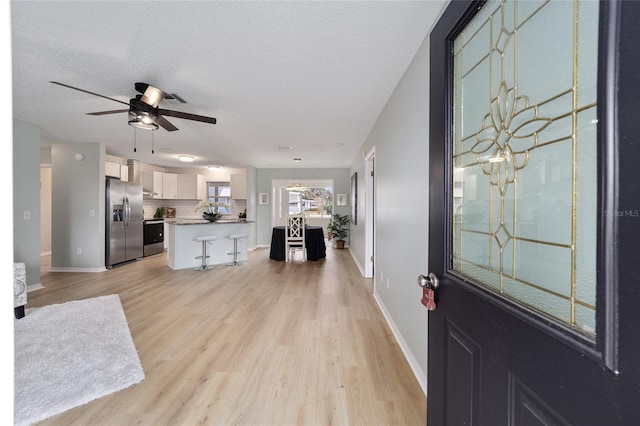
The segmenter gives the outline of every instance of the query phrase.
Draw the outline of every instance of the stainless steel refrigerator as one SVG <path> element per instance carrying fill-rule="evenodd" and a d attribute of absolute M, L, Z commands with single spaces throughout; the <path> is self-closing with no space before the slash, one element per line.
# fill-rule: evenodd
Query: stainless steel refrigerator
<path fill-rule="evenodd" d="M 105 264 L 108 269 L 115 265 L 143 257 L 143 195 L 142 184 L 122 181 L 115 179 L 106 179 L 106 237 Z"/>

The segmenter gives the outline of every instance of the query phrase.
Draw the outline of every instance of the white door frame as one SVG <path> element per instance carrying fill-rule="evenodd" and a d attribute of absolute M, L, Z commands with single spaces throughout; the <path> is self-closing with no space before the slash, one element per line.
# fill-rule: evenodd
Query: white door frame
<path fill-rule="evenodd" d="M 365 216 L 365 246 L 364 273 L 365 277 L 370 278 L 374 276 L 375 251 L 375 175 L 374 171 L 375 167 L 375 145 L 365 156 Z"/>

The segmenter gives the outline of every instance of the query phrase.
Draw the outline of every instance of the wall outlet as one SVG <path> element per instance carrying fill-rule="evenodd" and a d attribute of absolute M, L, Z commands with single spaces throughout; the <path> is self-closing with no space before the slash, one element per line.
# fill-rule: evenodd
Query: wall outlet
<path fill-rule="evenodd" d="M 390 281 L 388 277 L 386 281 L 386 287 L 388 291 L 390 287 Z"/>
<path fill-rule="evenodd" d="M 90 213 L 90 217 L 94 217 L 96 213 L 95 210 L 90 210 L 89 215 Z"/>
<path fill-rule="evenodd" d="M 30 220 L 31 216 L 31 212 L 29 211 L 23 211 L 23 220 Z"/>
<path fill-rule="evenodd" d="M 82 254 L 82 250 L 81 248 L 77 248 L 76 253 L 78 254 L 76 255 L 80 255 Z"/>

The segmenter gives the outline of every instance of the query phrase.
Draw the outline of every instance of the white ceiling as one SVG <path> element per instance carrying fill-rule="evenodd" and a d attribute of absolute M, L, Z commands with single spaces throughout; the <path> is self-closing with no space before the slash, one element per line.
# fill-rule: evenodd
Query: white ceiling
<path fill-rule="evenodd" d="M 178 1 L 11 1 L 14 118 L 40 125 L 44 142 L 104 143 L 108 154 L 165 167 L 185 167 L 176 159 L 179 154 L 195 155 L 194 168 L 213 164 L 231 167 L 293 167 L 294 156 L 303 159 L 297 167 L 349 167 L 391 94 L 424 39 L 444 2 L 439 1 L 326 1 L 256 2 Z M 164 100 L 159 107 L 214 117 L 219 121 L 215 125 L 167 117 L 179 130 L 174 132 L 135 130 L 137 151 L 133 153 L 134 129 L 127 125 L 127 113 L 93 116 L 84 113 L 127 108 L 123 104 L 52 84 L 51 79 L 126 102 L 135 95 L 134 82 L 145 82 L 186 99 L 187 104 Z M 152 134 L 156 154 L 151 153 Z M 291 151 L 277 148 L 291 146 Z"/>

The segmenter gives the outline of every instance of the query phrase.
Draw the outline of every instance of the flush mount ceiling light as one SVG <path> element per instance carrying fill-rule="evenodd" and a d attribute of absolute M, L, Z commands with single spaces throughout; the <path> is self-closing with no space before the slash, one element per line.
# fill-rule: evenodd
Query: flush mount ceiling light
<path fill-rule="evenodd" d="M 212 171 L 216 170 L 220 168 L 220 166 L 216 165 L 211 165 L 207 166 L 208 169 Z"/>
<path fill-rule="evenodd" d="M 193 162 L 195 158 L 195 157 L 188 155 L 179 155 L 178 158 L 180 161 L 185 162 Z"/>

